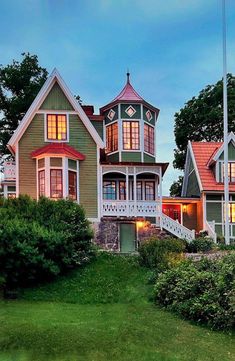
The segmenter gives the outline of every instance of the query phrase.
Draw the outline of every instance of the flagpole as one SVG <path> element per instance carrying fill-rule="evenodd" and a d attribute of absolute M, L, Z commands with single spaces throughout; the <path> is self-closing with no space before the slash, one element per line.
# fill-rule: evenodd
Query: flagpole
<path fill-rule="evenodd" d="M 223 115 L 224 137 L 224 213 L 225 229 L 224 233 L 225 239 L 225 244 L 230 244 L 229 233 L 229 192 L 228 169 L 228 117 L 227 94 L 227 57 L 226 52 L 227 54 L 226 35 L 226 0 L 222 0 L 222 12 L 223 34 Z"/>

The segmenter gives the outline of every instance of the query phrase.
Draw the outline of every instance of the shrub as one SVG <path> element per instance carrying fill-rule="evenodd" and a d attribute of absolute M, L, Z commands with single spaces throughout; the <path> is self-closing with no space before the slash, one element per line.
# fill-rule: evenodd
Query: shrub
<path fill-rule="evenodd" d="M 139 259 L 141 264 L 151 269 L 157 270 L 158 273 L 166 269 L 175 263 L 177 263 L 175 254 L 178 254 L 178 259 L 182 259 L 182 255 L 179 256 L 185 249 L 185 241 L 173 238 L 163 239 L 152 238 L 145 241 L 140 245 L 139 250 Z"/>
<path fill-rule="evenodd" d="M 0 210 L 0 272 L 6 283 L 6 287 L 11 288 L 21 285 L 26 285 L 31 284 L 37 281 L 45 280 L 62 272 L 69 268 L 85 263 L 93 256 L 94 252 L 91 242 L 92 234 L 88 221 L 86 220 L 84 211 L 80 206 L 73 202 L 68 200 L 53 201 L 43 198 L 37 202 L 26 196 L 21 196 L 17 199 L 10 199 L 4 201 Z"/>
<path fill-rule="evenodd" d="M 212 239 L 208 238 L 200 237 L 196 238 L 194 240 L 187 244 L 186 250 L 190 253 L 207 252 L 208 252 L 214 248 L 215 246 L 215 245 Z"/>
<path fill-rule="evenodd" d="M 182 263 L 173 270 L 169 270 L 159 275 L 155 287 L 155 301 L 161 305 L 181 315 L 185 318 L 201 323 L 205 323 L 215 329 L 229 329 L 235 327 L 235 255 L 231 255 L 219 260 L 210 260 L 206 259 L 198 262 L 186 261 Z"/>

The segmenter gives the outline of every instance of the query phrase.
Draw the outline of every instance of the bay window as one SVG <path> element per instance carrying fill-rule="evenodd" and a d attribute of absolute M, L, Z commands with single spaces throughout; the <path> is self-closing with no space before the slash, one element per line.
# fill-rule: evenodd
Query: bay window
<path fill-rule="evenodd" d="M 73 200 L 77 200 L 77 173 L 73 171 L 68 171 L 68 176 L 69 192 L 69 198 Z"/>
<path fill-rule="evenodd" d="M 144 151 L 146 152 L 154 155 L 154 128 L 151 126 L 147 124 L 144 124 Z"/>
<path fill-rule="evenodd" d="M 67 119 L 66 115 L 58 114 L 48 114 L 47 117 L 47 139 L 50 140 L 54 140 L 63 141 L 67 140 Z"/>
<path fill-rule="evenodd" d="M 39 197 L 45 196 L 45 170 L 42 170 L 38 172 L 38 187 Z"/>
<path fill-rule="evenodd" d="M 112 124 L 107 126 L 106 129 L 106 137 L 107 151 L 109 152 L 113 152 L 118 150 L 118 123 L 116 122 Z"/>
<path fill-rule="evenodd" d="M 139 126 L 139 122 L 135 121 L 123 121 L 123 149 L 126 150 L 139 150 L 140 148 L 140 141 Z"/>

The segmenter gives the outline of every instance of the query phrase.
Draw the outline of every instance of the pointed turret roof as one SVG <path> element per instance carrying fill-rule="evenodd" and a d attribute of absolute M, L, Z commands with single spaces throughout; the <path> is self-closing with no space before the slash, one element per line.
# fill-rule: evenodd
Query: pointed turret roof
<path fill-rule="evenodd" d="M 137 103 L 142 103 L 154 111 L 158 113 L 159 109 L 154 107 L 150 104 L 145 101 L 136 91 L 133 87 L 130 82 L 130 74 L 131 73 L 127 72 L 127 79 L 126 84 L 120 93 L 109 103 L 101 108 L 100 109 L 101 114 L 103 112 L 107 109 L 121 102 L 126 103 L 130 102 Z"/>

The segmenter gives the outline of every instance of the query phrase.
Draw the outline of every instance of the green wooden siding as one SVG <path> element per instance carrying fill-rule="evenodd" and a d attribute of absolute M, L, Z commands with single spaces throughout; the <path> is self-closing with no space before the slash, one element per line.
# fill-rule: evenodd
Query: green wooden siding
<path fill-rule="evenodd" d="M 122 152 L 122 161 L 125 162 L 125 161 L 128 162 L 141 162 L 141 152 Z"/>
<path fill-rule="evenodd" d="M 117 152 L 115 153 L 114 153 L 110 155 L 107 156 L 108 161 L 113 162 L 119 162 L 119 153 Z"/>
<path fill-rule="evenodd" d="M 221 223 L 222 221 L 222 203 L 220 202 L 206 202 L 206 219 L 209 221 L 214 221 L 217 223 Z"/>
<path fill-rule="evenodd" d="M 31 158 L 31 152 L 45 145 L 44 138 L 44 114 L 36 114 L 35 116 L 26 130 L 19 142 L 19 194 L 27 194 L 33 198 L 37 198 L 36 189 L 36 160 Z"/>
<path fill-rule="evenodd" d="M 92 124 L 103 141 L 104 138 L 103 135 L 103 121 L 91 121 Z"/>
<path fill-rule="evenodd" d="M 113 121 L 118 119 L 119 118 L 118 113 L 118 107 L 117 105 L 115 106 L 114 107 L 109 109 L 104 113 L 105 119 L 105 124 L 108 124 Z M 112 120 L 111 120 L 107 117 L 109 112 L 111 109 L 114 110 L 115 114 Z"/>
<path fill-rule="evenodd" d="M 96 218 L 98 214 L 97 212 L 98 208 L 97 189 L 97 148 L 96 144 L 91 136 L 88 132 L 84 125 L 77 115 L 69 115 L 70 133 L 70 140 L 69 145 L 73 147 L 77 150 L 82 153 L 86 156 L 85 160 L 79 162 L 80 176 L 79 175 L 80 191 L 80 202 L 84 207 L 87 217 L 92 218 Z"/>
<path fill-rule="evenodd" d="M 132 120 L 136 119 L 140 119 L 141 117 L 141 112 L 140 108 L 141 109 L 139 104 L 133 104 L 129 103 L 131 104 L 121 104 L 121 118 L 124 119 L 131 119 L 129 120 L 134 119 Z M 124 111 L 130 106 L 132 106 L 136 111 L 136 112 L 132 117 L 128 117 L 130 116 Z"/>
<path fill-rule="evenodd" d="M 154 163 L 155 161 L 155 157 L 149 155 L 144 153 L 144 162 L 147 163 Z"/>
<path fill-rule="evenodd" d="M 200 190 L 197 179 L 195 171 L 195 169 L 188 177 L 187 189 L 186 194 L 187 197 L 191 197 L 200 196 Z"/>
<path fill-rule="evenodd" d="M 151 124 L 154 125 L 155 125 L 155 113 L 151 110 L 144 106 L 143 107 L 143 118 L 146 122 Z M 149 121 L 146 115 L 146 112 L 149 110 L 150 111 L 152 115 L 152 119 Z"/>
<path fill-rule="evenodd" d="M 72 106 L 58 84 L 59 83 L 55 83 L 48 95 L 41 106 L 40 109 L 55 110 L 74 110 Z"/>

